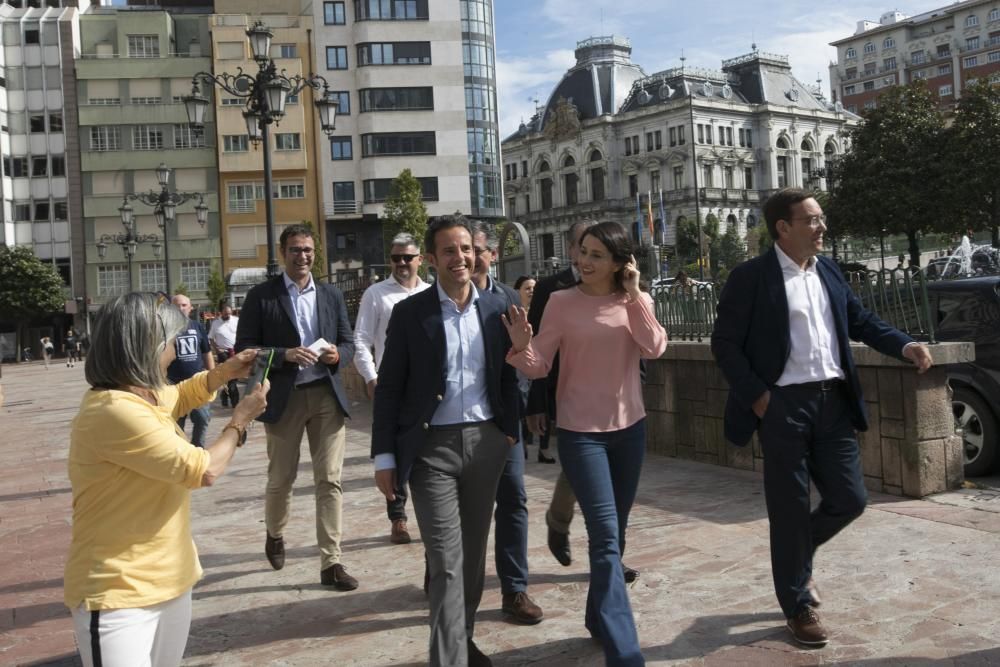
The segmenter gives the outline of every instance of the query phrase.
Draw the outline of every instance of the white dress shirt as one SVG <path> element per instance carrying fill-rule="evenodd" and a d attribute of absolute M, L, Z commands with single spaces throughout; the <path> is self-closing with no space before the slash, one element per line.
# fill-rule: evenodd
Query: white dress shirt
<path fill-rule="evenodd" d="M 398 302 L 431 286 L 418 277 L 416 285 L 412 288 L 406 288 L 391 275 L 387 279 L 370 286 L 363 294 L 357 316 L 354 333 L 355 337 L 355 347 L 354 364 L 366 383 L 377 379 L 377 370 L 383 356 L 387 329 L 392 310 Z M 374 347 L 374 358 L 371 352 Z"/>
<path fill-rule="evenodd" d="M 319 338 L 319 329 L 317 305 L 317 292 L 315 284 L 311 275 L 306 286 L 300 291 L 296 283 L 284 272 L 283 279 L 288 293 L 291 299 L 293 312 L 295 316 L 295 325 L 300 337 L 300 346 L 308 347 Z M 298 385 L 326 378 L 327 374 L 320 361 L 313 365 L 305 368 L 299 368 L 294 384 Z"/>
<path fill-rule="evenodd" d="M 230 350 L 234 349 L 239 318 L 232 314 L 228 320 L 224 320 L 220 317 L 214 319 L 211 324 L 209 334 L 209 339 L 221 350 Z"/>
<path fill-rule="evenodd" d="M 779 386 L 845 378 L 842 368 L 838 340 L 829 297 L 818 273 L 816 257 L 811 257 L 804 271 L 776 243 L 775 250 L 782 270 L 789 311 L 790 339 L 790 353 L 781 375 L 775 383 Z"/>

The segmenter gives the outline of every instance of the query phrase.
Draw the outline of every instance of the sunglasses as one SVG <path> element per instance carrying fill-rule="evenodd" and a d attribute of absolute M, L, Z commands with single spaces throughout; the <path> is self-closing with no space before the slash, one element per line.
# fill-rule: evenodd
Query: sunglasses
<path fill-rule="evenodd" d="M 392 263 L 409 263 L 419 256 L 415 254 L 391 254 L 390 257 Z"/>

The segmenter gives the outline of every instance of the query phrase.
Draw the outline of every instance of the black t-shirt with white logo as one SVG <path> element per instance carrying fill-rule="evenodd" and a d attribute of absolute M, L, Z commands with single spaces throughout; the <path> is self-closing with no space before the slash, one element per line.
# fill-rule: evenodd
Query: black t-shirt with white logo
<path fill-rule="evenodd" d="M 168 368 L 167 374 L 170 382 L 177 383 L 188 378 L 205 369 L 203 355 L 211 350 L 207 335 L 202 325 L 198 321 L 190 320 L 187 327 L 177 335 L 175 344 L 176 358 Z"/>

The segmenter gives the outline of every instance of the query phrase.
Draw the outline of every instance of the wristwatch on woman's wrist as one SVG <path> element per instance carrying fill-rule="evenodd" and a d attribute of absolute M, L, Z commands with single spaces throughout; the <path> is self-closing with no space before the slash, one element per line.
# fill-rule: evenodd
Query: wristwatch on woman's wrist
<path fill-rule="evenodd" d="M 240 447 L 245 443 L 247 436 L 246 430 L 247 426 L 246 424 L 239 424 L 231 420 L 223 429 L 223 433 L 228 429 L 234 430 L 237 434 L 237 446 Z"/>

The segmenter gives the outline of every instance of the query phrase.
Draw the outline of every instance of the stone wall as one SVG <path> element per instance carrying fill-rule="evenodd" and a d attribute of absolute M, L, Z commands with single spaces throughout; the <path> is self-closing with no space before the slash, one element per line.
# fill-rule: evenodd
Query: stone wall
<path fill-rule="evenodd" d="M 961 438 L 955 435 L 949 389 L 943 364 L 970 361 L 973 357 L 973 345 L 965 343 L 942 343 L 932 347 L 936 366 L 921 376 L 910 366 L 858 344 L 851 344 L 870 414 L 870 429 L 859 435 L 866 486 L 873 491 L 918 497 L 960 486 L 964 478 Z M 723 432 L 723 414 L 729 386 L 717 367 L 707 342 L 671 342 L 662 358 L 650 363 L 644 392 L 648 415 L 648 450 L 655 453 L 761 472 L 763 460 L 757 436 L 746 448 L 727 444 Z"/>

